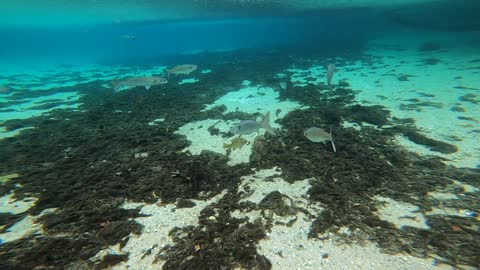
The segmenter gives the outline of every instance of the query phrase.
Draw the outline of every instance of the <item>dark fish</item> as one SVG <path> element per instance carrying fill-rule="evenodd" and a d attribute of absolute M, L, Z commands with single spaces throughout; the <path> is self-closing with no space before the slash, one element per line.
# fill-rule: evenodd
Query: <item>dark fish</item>
<path fill-rule="evenodd" d="M 5 85 L 0 85 L 0 94 L 7 94 L 9 93 L 11 89 Z"/>
<path fill-rule="evenodd" d="M 275 135 L 275 131 L 270 125 L 270 114 L 268 111 L 262 122 L 258 122 L 254 120 L 248 120 L 242 121 L 239 123 L 230 128 L 230 130 L 233 134 L 244 135 L 248 135 L 255 132 L 258 132 L 259 129 L 262 128 L 273 135 Z"/>
<path fill-rule="evenodd" d="M 327 76 L 327 83 L 330 89 L 331 89 L 331 81 L 333 77 L 335 72 L 338 70 L 335 65 L 336 64 L 330 64 L 328 65 Z"/>

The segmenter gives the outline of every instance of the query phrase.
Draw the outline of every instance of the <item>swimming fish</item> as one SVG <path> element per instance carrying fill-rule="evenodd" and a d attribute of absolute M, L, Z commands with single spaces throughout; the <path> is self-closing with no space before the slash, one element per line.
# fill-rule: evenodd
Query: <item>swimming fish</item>
<path fill-rule="evenodd" d="M 0 85 L 0 94 L 8 94 L 10 92 L 10 88 L 5 85 Z"/>
<path fill-rule="evenodd" d="M 121 35 L 120 37 L 125 40 L 136 40 L 137 37 L 133 35 Z"/>
<path fill-rule="evenodd" d="M 196 70 L 198 67 L 197 65 L 187 64 L 185 65 L 180 65 L 168 70 L 168 69 L 166 70 L 168 75 L 168 79 L 170 76 L 170 74 L 185 74 L 187 75 Z"/>
<path fill-rule="evenodd" d="M 270 114 L 268 111 L 261 122 L 258 122 L 254 120 L 245 120 L 231 127 L 230 130 L 233 134 L 244 135 L 248 135 L 252 133 L 257 132 L 261 128 L 265 129 L 265 130 L 273 135 L 275 135 L 275 131 L 270 125 Z"/>
<path fill-rule="evenodd" d="M 333 139 L 332 135 L 332 131 L 330 129 L 330 133 L 328 133 L 324 130 L 320 128 L 314 127 L 313 127 L 304 131 L 304 136 L 308 139 L 313 142 L 321 142 L 325 144 L 326 141 L 331 141 L 332 147 L 334 152 L 336 152 L 336 148 Z"/>
<path fill-rule="evenodd" d="M 329 64 L 327 70 L 327 83 L 330 89 L 331 89 L 331 81 L 333 77 L 335 72 L 338 70 L 335 65 L 336 64 Z"/>
<path fill-rule="evenodd" d="M 153 77 L 137 77 L 129 79 L 119 82 L 112 82 L 114 90 L 117 91 L 122 88 L 125 87 L 130 88 L 138 86 L 144 86 L 147 90 L 152 86 L 156 85 L 165 84 L 169 82 L 165 79 L 160 77 L 155 77 L 151 76 Z"/>
<path fill-rule="evenodd" d="M 237 149 L 241 149 L 248 141 L 245 139 L 239 136 L 231 140 L 231 143 L 229 144 L 224 143 L 222 148 L 234 150 Z"/>

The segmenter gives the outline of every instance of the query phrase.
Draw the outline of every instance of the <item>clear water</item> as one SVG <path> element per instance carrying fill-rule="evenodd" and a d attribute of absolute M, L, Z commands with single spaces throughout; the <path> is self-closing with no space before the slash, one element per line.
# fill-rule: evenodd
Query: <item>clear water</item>
<path fill-rule="evenodd" d="M 2 269 L 86 269 L 112 267 L 116 269 L 358 269 L 477 269 L 479 261 L 480 109 L 480 4 L 475 1 L 412 0 L 408 1 L 199 1 L 6 1 L 0 3 L 0 265 Z M 257 120 L 259 129 L 241 136 L 228 131 L 245 120 Z M 330 137 L 311 139 L 303 132 L 312 127 L 323 128 Z M 132 83 L 132 79 L 152 76 L 167 79 L 167 84 Z M 275 134 L 266 133 L 264 117 L 268 111 Z M 337 65 L 328 87 L 328 65 Z M 194 71 L 181 70 L 184 63 L 199 67 Z M 120 91 L 114 91 L 113 84 L 124 83 Z"/>

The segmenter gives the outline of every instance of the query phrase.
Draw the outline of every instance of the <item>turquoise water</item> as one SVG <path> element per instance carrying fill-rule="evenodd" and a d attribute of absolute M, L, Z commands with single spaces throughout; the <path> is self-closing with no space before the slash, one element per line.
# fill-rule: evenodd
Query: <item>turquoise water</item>
<path fill-rule="evenodd" d="M 479 261 L 480 133 L 480 27 L 477 17 L 480 7 L 476 1 L 286 1 L 58 1 L 4 1 L 0 15 L 0 269 L 328 269 L 477 269 Z"/>

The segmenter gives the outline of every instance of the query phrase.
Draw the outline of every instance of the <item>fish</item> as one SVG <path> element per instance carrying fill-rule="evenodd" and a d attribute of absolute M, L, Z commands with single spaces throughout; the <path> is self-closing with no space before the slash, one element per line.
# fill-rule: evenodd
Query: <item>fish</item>
<path fill-rule="evenodd" d="M 125 35 L 121 35 L 120 37 L 125 40 L 136 40 L 137 37 L 133 35 L 128 35 L 129 34 Z"/>
<path fill-rule="evenodd" d="M 279 84 L 284 93 L 285 97 L 287 96 L 287 83 L 285 82 L 280 82 Z"/>
<path fill-rule="evenodd" d="M 327 70 L 327 83 L 329 88 L 331 89 L 331 81 L 333 77 L 335 72 L 338 70 L 335 65 L 336 64 L 329 64 Z"/>
<path fill-rule="evenodd" d="M 260 127 L 264 129 L 268 132 L 273 135 L 275 135 L 275 131 L 270 125 L 270 114 L 268 111 L 261 122 L 258 122 L 254 120 L 245 120 L 231 127 L 230 130 L 233 134 L 244 135 L 248 135 L 259 131 Z"/>
<path fill-rule="evenodd" d="M 234 150 L 237 149 L 241 149 L 248 141 L 245 139 L 239 136 L 231 140 L 231 143 L 229 144 L 224 143 L 222 148 Z"/>
<path fill-rule="evenodd" d="M 308 139 L 313 142 L 320 142 L 325 144 L 326 141 L 330 141 L 332 145 L 333 151 L 336 152 L 336 148 L 333 139 L 332 135 L 332 131 L 331 129 L 329 134 L 323 129 L 315 127 L 313 127 L 304 131 L 304 136 Z"/>
<path fill-rule="evenodd" d="M 151 86 L 165 84 L 169 82 L 165 79 L 160 77 L 156 77 L 150 76 L 152 77 L 138 77 L 132 78 L 119 82 L 112 82 L 113 87 L 116 92 L 120 89 L 124 87 L 130 88 L 138 86 L 143 86 L 148 90 Z"/>
<path fill-rule="evenodd" d="M 177 66 L 171 69 L 167 69 L 168 79 L 170 76 L 170 74 L 183 74 L 187 75 L 196 70 L 198 67 L 197 65 L 187 64 L 183 65 Z"/>
<path fill-rule="evenodd" d="M 0 94 L 8 94 L 11 90 L 8 86 L 4 85 L 0 85 Z"/>

